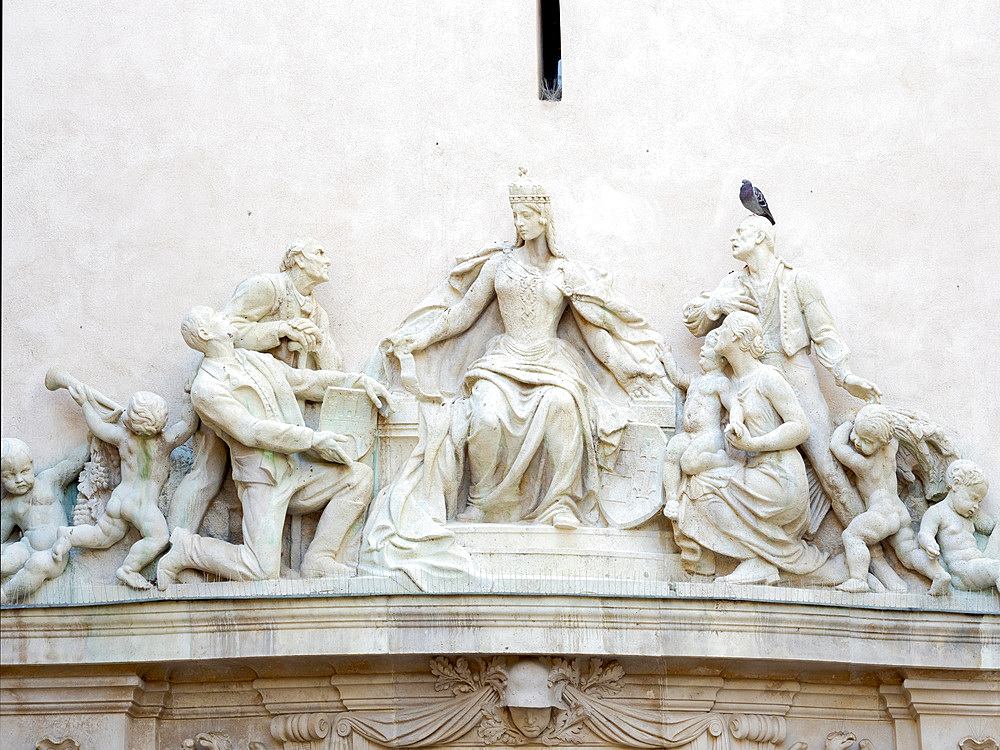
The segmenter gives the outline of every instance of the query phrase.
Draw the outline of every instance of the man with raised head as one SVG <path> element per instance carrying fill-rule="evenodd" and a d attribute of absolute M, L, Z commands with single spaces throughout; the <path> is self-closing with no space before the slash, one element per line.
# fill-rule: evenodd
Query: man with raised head
<path fill-rule="evenodd" d="M 314 538 L 302 560 L 300 574 L 304 577 L 322 577 L 349 572 L 350 567 L 337 558 L 348 531 L 370 502 L 374 475 L 369 467 L 351 460 L 343 449 L 349 437 L 305 426 L 298 400 L 321 401 L 328 386 L 364 388 L 372 402 L 383 411 L 391 408 L 389 392 L 368 376 L 329 370 L 293 369 L 270 355 L 235 348 L 236 327 L 226 316 L 208 307 L 195 307 L 185 317 L 181 329 L 186 344 L 205 355 L 191 388 L 191 401 L 202 420 L 228 445 L 236 488 L 243 510 L 243 543 L 238 545 L 194 534 L 178 526 L 171 536 L 171 548 L 157 566 L 157 586 L 164 590 L 182 570 L 192 568 L 234 580 L 276 579 L 280 574 L 281 536 L 286 514 L 300 515 L 322 510 Z"/>
<path fill-rule="evenodd" d="M 286 250 L 279 273 L 252 276 L 239 284 L 222 312 L 232 320 L 236 328 L 235 345 L 240 348 L 269 353 L 293 367 L 316 369 L 341 370 L 342 360 L 332 340 L 328 315 L 315 298 L 314 288 L 329 280 L 330 260 L 321 244 L 313 238 L 299 238 L 290 243 Z"/>
<path fill-rule="evenodd" d="M 749 215 L 740 224 L 731 239 L 733 258 L 746 264 L 743 269 L 724 278 L 714 291 L 703 293 L 685 305 L 683 313 L 686 326 L 696 336 L 703 336 L 719 325 L 729 313 L 739 310 L 756 314 L 763 327 L 765 351 L 761 361 L 778 368 L 791 384 L 808 418 L 811 437 L 801 446 L 838 518 L 845 528 L 854 517 L 865 510 L 863 502 L 830 450 L 832 422 L 828 407 L 820 389 L 815 368 L 808 355 L 811 348 L 820 362 L 833 376 L 836 384 L 858 398 L 877 402 L 882 392 L 872 383 L 852 373 L 849 364 L 849 351 L 836 326 L 816 279 L 807 272 L 793 268 L 775 254 L 775 228 L 765 216 Z M 905 586 L 885 564 L 880 550 L 874 550 L 873 561 L 880 578 L 888 578 L 893 588 Z M 810 530 L 815 531 L 823 515 L 815 513 Z"/>

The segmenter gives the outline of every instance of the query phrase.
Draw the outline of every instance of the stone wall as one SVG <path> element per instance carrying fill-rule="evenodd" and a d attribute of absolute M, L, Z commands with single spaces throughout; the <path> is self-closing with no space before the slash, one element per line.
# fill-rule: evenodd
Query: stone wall
<path fill-rule="evenodd" d="M 43 372 L 56 360 L 120 400 L 141 386 L 179 403 L 179 380 L 194 360 L 176 332 L 180 316 L 194 304 L 222 305 L 240 278 L 275 267 L 286 242 L 302 233 L 319 237 L 338 258 L 333 282 L 318 289 L 349 367 L 359 367 L 379 339 L 440 279 L 456 255 L 513 235 L 504 190 L 522 164 L 550 188 L 562 247 L 571 255 L 614 270 L 617 286 L 693 366 L 696 343 L 681 325 L 679 306 L 737 265 L 729 256 L 728 239 L 743 212 L 735 196 L 743 177 L 762 187 L 778 221 L 778 253 L 819 275 L 858 372 L 880 384 L 890 402 L 922 410 L 952 430 L 964 453 L 1000 478 L 996 451 L 998 335 L 988 324 L 1000 300 L 993 261 L 1000 214 L 1000 155 L 996 147 L 999 15 L 991 4 L 922 1 L 903 8 L 859 5 L 826 10 L 797 4 L 566 3 L 562 11 L 564 98 L 559 104 L 537 100 L 536 1 L 394 3 L 388 12 L 345 3 L 221 6 L 187 2 L 154 9 L 129 3 L 6 4 L 4 10 L 3 431 L 23 438 L 47 460 L 81 440 L 85 431 L 72 403 L 43 391 Z M 828 378 L 823 381 L 836 404 L 850 406 Z"/>
<path fill-rule="evenodd" d="M 744 177 L 763 188 L 777 221 L 778 254 L 818 276 L 859 373 L 881 386 L 886 404 L 920 410 L 947 429 L 962 455 L 982 465 L 994 485 L 982 512 L 1000 514 L 998 283 L 995 258 L 1000 225 L 1000 47 L 1000 12 L 990 3 L 921 0 L 907 5 L 824 7 L 796 3 L 562 3 L 563 100 L 537 100 L 537 0 L 362 3 L 139 4 L 124 2 L 33 3 L 16 0 L 3 8 L 3 436 L 24 438 L 44 466 L 83 441 L 87 430 L 71 398 L 45 390 L 44 373 L 56 362 L 121 402 L 139 388 L 163 393 L 175 412 L 196 357 L 178 335 L 181 316 L 195 304 L 223 305 L 239 280 L 276 267 L 289 239 L 317 236 L 336 257 L 331 282 L 316 289 L 349 369 L 359 369 L 374 347 L 448 271 L 455 256 L 513 236 L 506 190 L 521 164 L 551 191 L 560 247 L 569 255 L 613 271 L 617 288 L 666 337 L 684 366 L 694 367 L 698 343 L 682 325 L 681 304 L 735 268 L 728 240 L 743 215 L 736 194 Z M 584 698 L 558 706 L 550 746 L 763 750 L 829 747 L 902 750 L 991 747 L 962 741 L 1000 736 L 1000 623 L 996 594 L 869 594 L 677 582 L 669 569 L 643 570 L 668 534 L 664 520 L 620 545 L 612 534 L 587 561 L 579 555 L 584 533 L 567 543 L 566 579 L 545 577 L 554 565 L 541 553 L 516 581 L 499 575 L 485 589 L 422 594 L 400 582 L 359 578 L 336 590 L 300 581 L 178 584 L 169 600 L 99 580 L 81 563 L 68 578 L 79 606 L 62 608 L 57 579 L 43 603 L 4 610 L 0 746 L 35 748 L 317 748 L 545 746 L 510 729 L 511 714 L 484 685 L 481 668 L 511 669 L 519 658 L 559 669 L 607 670 L 604 694 L 567 678 Z M 415 715 L 471 693 L 485 701 L 482 716 L 463 724 L 443 708 L 436 714 L 453 732 L 386 742 L 372 726 L 435 728 Z M 499 532 L 474 551 L 492 562 L 515 557 Z M 858 405 L 821 372 L 821 384 L 835 412 Z M 472 663 L 466 692 L 440 675 Z M 553 554 L 546 528 L 535 535 L 536 552 Z M 114 567 L 95 552 L 102 575 Z"/>

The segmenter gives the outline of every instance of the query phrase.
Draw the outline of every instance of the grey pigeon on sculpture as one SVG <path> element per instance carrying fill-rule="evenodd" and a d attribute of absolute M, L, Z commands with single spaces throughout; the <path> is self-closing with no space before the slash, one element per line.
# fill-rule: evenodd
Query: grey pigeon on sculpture
<path fill-rule="evenodd" d="M 753 186 L 749 180 L 743 180 L 740 192 L 740 199 L 743 205 L 752 213 L 767 218 L 773 226 L 775 221 L 769 209 L 766 201 L 761 191 Z"/>

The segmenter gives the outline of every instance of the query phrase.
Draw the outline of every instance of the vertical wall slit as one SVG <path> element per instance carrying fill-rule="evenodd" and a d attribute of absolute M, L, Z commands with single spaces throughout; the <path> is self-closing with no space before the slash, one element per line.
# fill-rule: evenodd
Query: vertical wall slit
<path fill-rule="evenodd" d="M 539 99 L 549 101 L 560 101 L 562 97 L 561 31 L 559 0 L 539 0 Z"/>

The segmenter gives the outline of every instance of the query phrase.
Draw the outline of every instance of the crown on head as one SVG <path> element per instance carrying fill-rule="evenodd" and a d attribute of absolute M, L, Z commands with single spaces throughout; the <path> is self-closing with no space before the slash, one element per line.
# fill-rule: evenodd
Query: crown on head
<path fill-rule="evenodd" d="M 547 190 L 543 186 L 532 181 L 527 176 L 527 169 L 523 167 L 519 167 L 519 178 L 509 185 L 509 199 L 511 204 L 520 203 L 546 203 L 550 202 L 550 197 Z"/>

